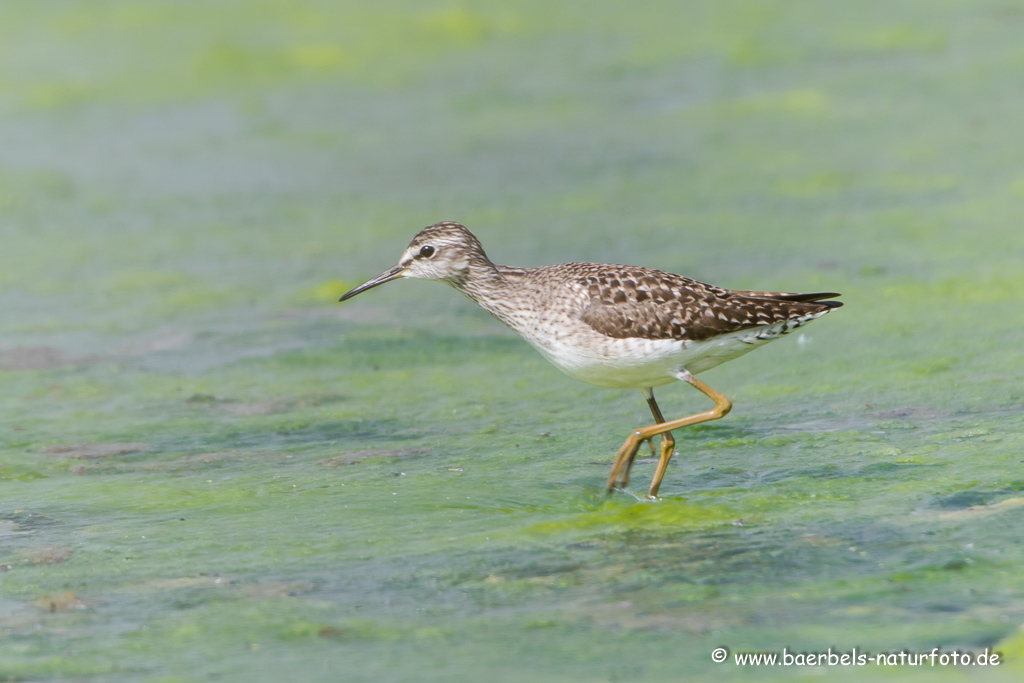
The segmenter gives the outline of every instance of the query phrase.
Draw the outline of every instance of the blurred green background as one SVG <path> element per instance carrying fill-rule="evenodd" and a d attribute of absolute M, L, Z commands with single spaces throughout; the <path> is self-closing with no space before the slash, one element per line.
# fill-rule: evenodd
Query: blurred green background
<path fill-rule="evenodd" d="M 790 679 L 810 673 L 859 680 L 1019 680 L 1024 652 L 1024 518 L 1024 364 L 1024 136 L 1024 5 L 1009 0 L 432 2 L 34 0 L 0 3 L 0 680 L 635 681 Z M 790 338 L 703 376 L 736 403 L 727 419 L 683 432 L 658 505 L 602 494 L 610 460 L 629 430 L 650 420 L 639 393 L 593 389 L 561 375 L 521 341 L 456 293 L 435 284 L 401 281 L 339 306 L 339 293 L 393 264 L 418 228 L 455 219 L 475 230 L 495 262 L 526 266 L 577 260 L 646 264 L 736 289 L 840 290 L 848 306 Z M 715 646 L 731 650 L 1002 651 L 1000 667 L 747 668 L 710 661 Z M 686 387 L 664 387 L 658 397 L 670 417 L 703 410 L 704 400 Z M 642 492 L 654 465 L 639 464 L 634 479 Z"/>

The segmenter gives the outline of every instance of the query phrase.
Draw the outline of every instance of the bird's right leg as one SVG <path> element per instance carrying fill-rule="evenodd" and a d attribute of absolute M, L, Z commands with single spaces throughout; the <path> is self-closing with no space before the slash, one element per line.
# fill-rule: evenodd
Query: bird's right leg
<path fill-rule="evenodd" d="M 662 424 L 666 422 L 655 399 L 652 388 L 640 389 L 647 401 L 656 424 Z M 658 462 L 667 462 L 674 452 L 675 442 L 671 432 L 663 432 L 661 442 L 661 456 Z M 618 488 L 623 488 L 628 485 L 631 469 L 636 457 L 635 449 L 625 464 L 620 482 L 616 482 Z M 657 456 L 654 445 L 654 436 L 646 439 L 651 449 L 652 456 Z M 613 469 L 613 477 L 618 473 Z"/>

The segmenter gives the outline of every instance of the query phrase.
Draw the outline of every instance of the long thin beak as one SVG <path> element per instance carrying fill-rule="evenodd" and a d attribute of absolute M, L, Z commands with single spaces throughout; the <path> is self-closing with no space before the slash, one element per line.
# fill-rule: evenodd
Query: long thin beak
<path fill-rule="evenodd" d="M 399 278 L 406 269 L 404 266 L 398 265 L 380 274 L 363 284 L 351 290 L 342 296 L 339 301 L 345 301 L 365 291 Z"/>

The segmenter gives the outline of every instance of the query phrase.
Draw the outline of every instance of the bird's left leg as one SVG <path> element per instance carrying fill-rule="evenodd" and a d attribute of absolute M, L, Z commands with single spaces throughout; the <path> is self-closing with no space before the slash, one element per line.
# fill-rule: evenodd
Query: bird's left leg
<path fill-rule="evenodd" d="M 715 401 L 715 407 L 710 411 L 636 430 L 628 438 L 620 449 L 608 481 L 609 492 L 619 487 L 619 473 L 627 463 L 631 462 L 643 441 L 676 429 L 724 417 L 731 409 L 731 403 L 728 398 L 711 388 L 684 369 L 675 374 L 677 378 L 690 384 Z M 663 452 L 649 490 L 649 497 L 654 498 L 657 494 L 671 455 L 672 451 L 665 452 L 663 442 Z"/>
<path fill-rule="evenodd" d="M 656 424 L 664 424 L 665 420 L 655 399 L 652 388 L 645 388 L 640 390 L 646 399 Z M 664 432 L 661 436 L 661 460 L 667 461 L 674 451 L 675 442 L 671 432 Z M 628 485 L 630 474 L 636 455 L 636 450 L 625 464 L 619 488 L 623 488 Z M 657 456 L 654 445 L 654 436 L 646 439 L 650 447 L 652 456 Z"/>

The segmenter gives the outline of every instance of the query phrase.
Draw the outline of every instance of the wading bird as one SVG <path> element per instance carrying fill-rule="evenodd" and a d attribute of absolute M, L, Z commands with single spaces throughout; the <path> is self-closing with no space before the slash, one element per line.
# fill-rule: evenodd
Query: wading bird
<path fill-rule="evenodd" d="M 628 486 L 629 472 L 641 444 L 661 434 L 660 459 L 648 493 L 655 499 L 675 446 L 672 430 L 720 418 L 731 410 L 731 401 L 698 379 L 695 375 L 751 351 L 843 305 L 834 293 L 797 294 L 780 292 L 727 290 L 663 271 L 640 267 L 582 262 L 527 268 L 499 266 L 489 261 L 477 237 L 459 223 L 441 222 L 420 230 L 403 253 L 397 265 L 343 295 L 341 302 L 400 277 L 443 281 L 463 293 L 528 341 L 547 359 L 571 377 L 601 387 L 639 389 L 646 399 L 656 423 L 633 431 L 619 450 L 608 480 L 608 491 Z M 655 399 L 652 388 L 679 380 L 689 383 L 710 398 L 716 406 L 709 411 L 666 422 Z"/>

